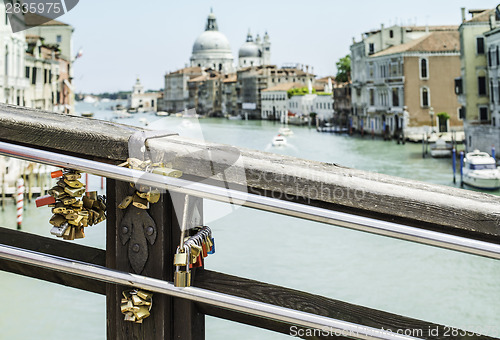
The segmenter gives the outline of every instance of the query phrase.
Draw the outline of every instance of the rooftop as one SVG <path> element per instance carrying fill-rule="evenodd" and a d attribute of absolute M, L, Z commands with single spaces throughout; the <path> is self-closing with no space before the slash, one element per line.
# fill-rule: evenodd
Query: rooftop
<path fill-rule="evenodd" d="M 495 14 L 495 9 L 490 9 L 486 10 L 469 10 L 469 13 L 472 14 L 472 19 L 466 21 L 464 21 L 468 23 L 473 22 L 489 22 L 489 19 L 491 14 Z"/>
<path fill-rule="evenodd" d="M 370 57 L 376 57 L 405 52 L 457 52 L 460 50 L 459 33 L 458 31 L 435 31 L 437 32 L 432 32 L 425 36 L 407 43 L 395 46 L 389 48 L 374 54 Z"/>
<path fill-rule="evenodd" d="M 294 88 L 300 88 L 304 87 L 304 84 L 296 82 L 292 82 L 288 83 L 283 83 L 273 87 L 268 88 L 264 90 L 261 91 L 263 92 L 282 91 L 287 91 Z"/>
<path fill-rule="evenodd" d="M 48 18 L 37 14 L 28 12 L 24 16 L 25 22 L 27 27 L 40 26 L 70 26 L 70 25 L 57 20 Z"/>

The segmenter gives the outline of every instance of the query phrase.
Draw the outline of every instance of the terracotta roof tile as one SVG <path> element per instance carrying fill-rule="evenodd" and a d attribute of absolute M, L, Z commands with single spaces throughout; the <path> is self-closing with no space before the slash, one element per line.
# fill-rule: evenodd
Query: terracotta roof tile
<path fill-rule="evenodd" d="M 457 31 L 440 31 L 436 32 L 433 32 L 420 38 L 407 43 L 395 46 L 389 48 L 374 54 L 370 57 L 375 57 L 405 52 L 455 52 L 460 51 L 459 32 Z"/>
<path fill-rule="evenodd" d="M 490 9 L 488 10 L 484 10 L 482 13 L 474 15 L 475 16 L 471 19 L 466 21 L 467 23 L 474 22 L 488 22 L 491 14 L 495 14 L 495 9 Z M 470 13 L 472 12 L 470 11 L 469 11 Z"/>
<path fill-rule="evenodd" d="M 283 83 L 273 87 L 268 88 L 264 90 L 262 90 L 262 92 L 281 91 L 287 91 L 294 88 L 300 88 L 304 87 L 304 84 L 295 82 L 290 82 L 292 83 Z"/>

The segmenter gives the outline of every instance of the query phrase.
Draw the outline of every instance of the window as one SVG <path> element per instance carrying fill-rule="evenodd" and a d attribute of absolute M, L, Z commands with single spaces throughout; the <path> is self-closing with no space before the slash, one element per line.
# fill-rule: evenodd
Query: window
<path fill-rule="evenodd" d="M 48 83 L 48 70 L 46 69 L 44 69 L 44 84 Z"/>
<path fill-rule="evenodd" d="M 392 105 L 396 107 L 399 106 L 399 93 L 398 88 L 392 88 Z"/>
<path fill-rule="evenodd" d="M 491 96 L 490 97 L 491 103 L 494 103 L 494 98 L 493 83 L 493 79 L 490 79 L 490 92 Z"/>
<path fill-rule="evenodd" d="M 458 95 L 463 93 L 462 90 L 462 79 L 460 78 L 455 78 L 455 94 L 457 94 Z"/>
<path fill-rule="evenodd" d="M 484 76 L 479 76 L 478 79 L 478 94 L 481 95 L 486 95 L 486 77 Z"/>
<path fill-rule="evenodd" d="M 390 30 L 389 33 L 390 38 L 393 38 L 394 37 L 394 33 L 393 30 Z"/>
<path fill-rule="evenodd" d="M 61 43 L 62 41 L 62 35 L 57 35 L 56 37 L 56 41 L 57 43 Z"/>
<path fill-rule="evenodd" d="M 420 78 L 423 79 L 427 79 L 428 77 L 428 61 L 426 58 L 422 58 L 420 61 Z"/>
<path fill-rule="evenodd" d="M 34 67 L 32 69 L 32 84 L 35 85 L 36 83 L 37 73 L 37 69 L 38 68 Z"/>
<path fill-rule="evenodd" d="M 369 43 L 369 55 L 371 55 L 375 53 L 374 43 Z"/>
<path fill-rule="evenodd" d="M 484 44 L 484 37 L 477 37 L 476 40 L 477 54 L 483 54 L 485 53 Z"/>
<path fill-rule="evenodd" d="M 488 120 L 488 108 L 486 107 L 480 107 L 479 110 L 479 118 L 481 121 L 485 121 Z"/>
<path fill-rule="evenodd" d="M 29 79 L 30 75 L 30 69 L 27 65 L 27 67 L 25 67 L 25 77 Z"/>
<path fill-rule="evenodd" d="M 423 87 L 422 89 L 421 87 L 421 106 L 424 107 L 429 107 L 430 103 L 429 93 L 429 89 L 427 87 Z"/>
<path fill-rule="evenodd" d="M 500 61 L 499 50 L 498 44 L 496 47 L 496 64 L 497 66 L 500 65 Z"/>
<path fill-rule="evenodd" d="M 371 106 L 375 105 L 374 100 L 374 89 L 370 89 L 369 92 L 370 101 L 370 105 L 373 105 Z"/>
<path fill-rule="evenodd" d="M 491 49 L 492 48 L 488 49 L 488 66 L 490 66 L 491 68 L 492 64 L 492 54 Z"/>

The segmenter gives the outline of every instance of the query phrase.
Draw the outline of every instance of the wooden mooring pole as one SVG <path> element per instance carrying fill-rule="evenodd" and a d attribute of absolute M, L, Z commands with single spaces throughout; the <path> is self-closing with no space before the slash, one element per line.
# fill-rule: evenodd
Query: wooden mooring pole
<path fill-rule="evenodd" d="M 180 240 L 180 230 L 170 194 L 162 194 L 160 200 L 156 203 L 150 205 L 150 210 L 141 210 L 131 205 L 125 211 L 116 207 L 128 195 L 132 195 L 135 189 L 128 183 L 107 179 L 106 183 L 108 212 L 107 219 L 107 234 L 106 257 L 107 267 L 133 273 L 135 272 L 131 263 L 129 252 L 137 252 L 132 256 L 144 256 L 144 251 L 147 251 L 147 259 L 143 270 L 137 274 L 168 281 L 173 281 L 173 256 Z M 159 339 L 172 339 L 203 340 L 205 336 L 204 315 L 200 313 L 192 302 L 154 293 L 151 314 L 141 324 L 125 321 L 120 309 L 120 303 L 123 291 L 130 288 L 108 284 L 106 289 L 107 303 L 107 339 Z M 154 222 L 156 237 L 153 244 L 144 240 L 145 235 L 152 233 L 144 212 L 148 212 Z M 197 205 L 201 217 L 202 210 L 202 199 L 191 198 L 192 206 Z M 133 233 L 129 240 L 124 244 L 125 240 L 121 234 Z M 133 224 L 132 226 L 123 219 L 129 219 L 131 213 Z M 182 210 L 176 212 L 182 215 Z"/>

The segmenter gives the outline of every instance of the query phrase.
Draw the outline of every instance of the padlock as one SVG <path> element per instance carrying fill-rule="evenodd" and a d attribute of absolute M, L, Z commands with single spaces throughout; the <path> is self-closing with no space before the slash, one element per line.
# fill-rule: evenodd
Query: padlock
<path fill-rule="evenodd" d="M 48 194 L 52 196 L 56 199 L 58 199 L 65 195 L 65 193 L 64 188 L 57 186 L 54 187 L 48 190 Z"/>
<path fill-rule="evenodd" d="M 148 193 L 149 192 L 142 192 L 136 191 L 135 195 L 136 194 L 138 196 L 143 199 L 147 199 Z"/>
<path fill-rule="evenodd" d="M 96 200 L 98 199 L 97 191 L 90 191 L 92 192 L 87 192 L 85 196 L 89 197 L 90 199 L 95 201 Z"/>
<path fill-rule="evenodd" d="M 54 214 L 49 221 L 49 223 L 55 226 L 55 227 L 59 227 L 63 225 L 62 224 L 66 222 L 66 219 L 64 217 L 64 216 L 58 214 Z"/>
<path fill-rule="evenodd" d="M 203 258 L 200 253 L 200 255 L 196 258 L 196 261 L 195 262 L 190 264 L 190 268 L 195 268 L 202 267 L 203 265 Z"/>
<path fill-rule="evenodd" d="M 134 195 L 132 204 L 136 207 L 140 209 L 149 209 L 149 202 L 145 199 L 143 199 L 136 195 Z"/>
<path fill-rule="evenodd" d="M 79 188 L 77 189 L 84 187 L 84 184 L 77 180 L 71 181 L 64 178 L 63 180 L 66 185 L 72 188 Z"/>
<path fill-rule="evenodd" d="M 69 181 L 73 181 L 77 180 L 81 178 L 81 174 L 77 173 L 71 173 L 69 172 L 64 174 L 64 178 L 68 180 Z"/>
<path fill-rule="evenodd" d="M 159 190 L 155 189 L 148 192 L 146 199 L 147 199 L 149 203 L 153 204 L 158 202 L 160 198 L 161 195 Z"/>
<path fill-rule="evenodd" d="M 125 209 L 132 203 L 133 197 L 134 196 L 126 196 L 118 206 L 119 209 Z"/>
<path fill-rule="evenodd" d="M 175 255 L 174 253 L 174 265 L 177 266 L 186 266 L 188 263 L 188 256 L 187 252 L 180 252 L 180 250 L 178 246 L 176 253 Z"/>
<path fill-rule="evenodd" d="M 55 171 L 51 172 L 51 178 L 58 178 L 63 176 L 63 171 L 61 170 L 57 170 L 59 171 Z"/>
<path fill-rule="evenodd" d="M 83 196 L 82 199 L 83 206 L 87 209 L 91 209 L 94 203 L 94 200 L 87 196 Z"/>
<path fill-rule="evenodd" d="M 51 204 L 53 204 L 56 202 L 55 198 L 51 195 L 46 195 L 44 196 L 39 197 L 35 200 L 36 206 L 37 207 L 39 207 Z"/>
<path fill-rule="evenodd" d="M 67 186 L 67 187 L 64 188 L 64 191 L 68 194 L 73 197 L 81 196 L 85 191 L 85 188 L 71 188 Z"/>
<path fill-rule="evenodd" d="M 75 239 L 80 239 L 85 237 L 84 230 L 83 226 L 81 227 L 73 228 L 76 229 L 75 234 Z"/>
<path fill-rule="evenodd" d="M 177 170 L 170 168 L 160 167 L 159 168 L 155 168 L 151 171 L 154 173 L 157 174 L 164 176 L 172 177 L 177 178 L 181 177 L 183 173 L 182 171 Z"/>
<path fill-rule="evenodd" d="M 67 223 L 63 223 L 62 225 L 58 227 L 54 226 L 50 231 L 50 233 L 56 236 L 61 237 L 62 237 L 65 232 L 69 226 L 69 224 Z"/>
<path fill-rule="evenodd" d="M 176 270 L 174 273 L 174 286 L 177 287 L 190 287 L 191 283 L 191 274 L 189 264 L 185 266 L 186 270 L 184 271 L 180 270 L 180 266 L 176 266 Z M 189 247 L 185 245 L 184 252 L 188 254 L 187 255 L 188 260 L 190 258 L 190 254 Z"/>
<path fill-rule="evenodd" d="M 210 242 L 211 246 L 209 252 L 208 250 L 208 254 L 215 254 L 215 242 L 213 236 L 211 239 L 210 237 Z"/>
<path fill-rule="evenodd" d="M 192 244 L 190 248 L 191 252 L 191 259 L 190 263 L 194 264 L 195 263 L 196 263 L 198 258 L 202 252 L 202 248 L 200 246 L 193 244 Z"/>
<path fill-rule="evenodd" d="M 68 197 L 66 198 L 65 198 L 61 200 L 64 205 L 71 205 L 75 203 L 76 203 L 77 199 L 74 197 Z"/>

